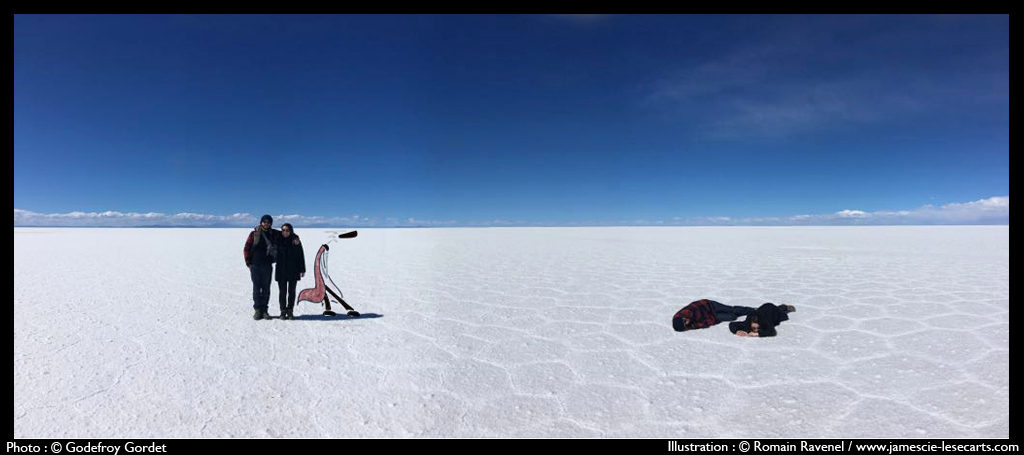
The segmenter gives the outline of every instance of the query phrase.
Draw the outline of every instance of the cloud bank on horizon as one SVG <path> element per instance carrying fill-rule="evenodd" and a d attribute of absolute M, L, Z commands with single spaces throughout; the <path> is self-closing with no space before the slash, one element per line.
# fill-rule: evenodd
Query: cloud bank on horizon
<path fill-rule="evenodd" d="M 867 212 L 859 210 L 846 209 L 829 214 L 734 218 L 722 216 L 676 217 L 669 219 L 640 219 L 568 224 L 572 226 L 584 225 L 744 226 L 833 225 L 1009 225 L 1009 196 L 1000 196 L 962 203 L 951 203 L 939 206 L 927 205 L 912 210 Z M 14 208 L 14 226 L 19 227 L 39 226 L 52 227 L 253 227 L 260 216 L 247 213 L 235 213 L 227 216 L 191 213 L 166 214 L 162 213 L 124 213 L 115 211 L 97 212 L 76 212 L 45 214 Z M 548 223 L 496 219 L 481 221 L 402 219 L 390 217 L 381 218 L 357 216 L 339 217 L 293 215 L 274 215 L 276 226 L 286 223 L 307 227 L 351 226 L 356 227 L 431 227 L 552 225 Z"/>

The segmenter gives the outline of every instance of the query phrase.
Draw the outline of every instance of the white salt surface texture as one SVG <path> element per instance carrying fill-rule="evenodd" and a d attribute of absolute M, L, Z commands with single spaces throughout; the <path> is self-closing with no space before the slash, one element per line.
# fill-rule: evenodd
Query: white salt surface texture
<path fill-rule="evenodd" d="M 14 229 L 14 434 L 15 438 L 242 437 L 885 437 L 1009 437 L 1009 229 L 996 227 L 796 227 L 360 229 L 358 238 L 331 242 L 328 270 L 348 301 L 368 318 L 323 318 L 321 305 L 297 303 L 295 321 L 278 320 L 277 283 L 271 285 L 271 320 L 253 321 L 250 278 L 241 256 L 248 229 Z M 673 331 L 670 319 L 679 308 L 701 297 L 752 308 L 764 302 L 791 303 L 798 309 L 772 339 L 746 339 L 732 335 L 725 324 L 681 334 Z M 344 230 L 296 228 L 303 240 L 309 273 L 297 288 L 313 287 L 312 263 L 319 246 Z"/>

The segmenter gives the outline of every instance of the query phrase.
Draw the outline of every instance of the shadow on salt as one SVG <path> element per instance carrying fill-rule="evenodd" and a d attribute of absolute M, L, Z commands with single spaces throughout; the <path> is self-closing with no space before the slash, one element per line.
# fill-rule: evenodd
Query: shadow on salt
<path fill-rule="evenodd" d="M 299 321 L 299 320 L 306 321 L 342 321 L 362 319 L 374 319 L 383 317 L 383 315 L 372 313 L 366 313 L 356 317 L 351 316 L 344 314 L 339 314 L 335 316 L 326 316 L 321 314 L 307 315 L 299 315 L 295 316 L 294 320 Z"/>

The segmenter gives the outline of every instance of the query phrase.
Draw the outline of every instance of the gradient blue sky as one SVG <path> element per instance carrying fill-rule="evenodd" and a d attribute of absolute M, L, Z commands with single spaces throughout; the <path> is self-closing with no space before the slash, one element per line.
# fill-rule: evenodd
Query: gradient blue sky
<path fill-rule="evenodd" d="M 724 217 L 734 220 L 760 217 L 913 210 L 1005 197 L 1008 223 L 1009 21 L 1007 16 L 350 16 L 15 15 L 14 20 L 14 208 L 37 214 L 115 211 L 119 213 L 272 214 L 470 224 L 608 224 Z"/>

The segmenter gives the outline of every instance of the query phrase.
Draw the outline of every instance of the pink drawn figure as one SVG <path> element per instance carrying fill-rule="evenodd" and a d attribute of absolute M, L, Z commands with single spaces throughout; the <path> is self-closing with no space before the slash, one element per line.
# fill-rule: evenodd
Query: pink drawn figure
<path fill-rule="evenodd" d="M 314 269 L 315 287 L 303 290 L 299 293 L 298 298 L 299 301 L 307 301 L 315 303 L 323 302 L 325 298 L 325 284 L 321 274 L 320 264 L 322 256 L 328 249 L 326 244 L 320 247 L 315 259 Z"/>
<path fill-rule="evenodd" d="M 358 317 L 359 313 L 350 306 L 342 299 L 340 290 L 327 273 L 327 253 L 329 249 L 328 245 L 323 244 L 318 251 L 315 260 L 314 269 L 315 287 L 302 290 L 298 296 L 298 301 L 307 301 L 315 303 L 322 302 L 325 306 L 325 310 L 323 314 L 326 316 L 333 316 L 337 314 L 331 310 L 330 299 L 327 294 L 333 297 L 348 310 L 348 316 Z M 328 285 L 323 276 L 326 276 L 332 285 L 338 290 L 336 294 Z"/>

